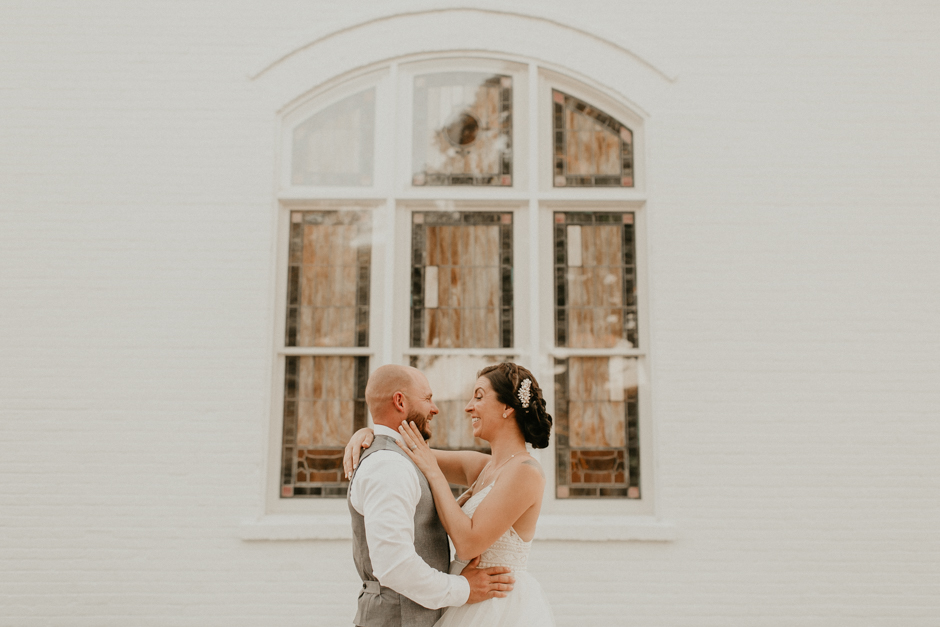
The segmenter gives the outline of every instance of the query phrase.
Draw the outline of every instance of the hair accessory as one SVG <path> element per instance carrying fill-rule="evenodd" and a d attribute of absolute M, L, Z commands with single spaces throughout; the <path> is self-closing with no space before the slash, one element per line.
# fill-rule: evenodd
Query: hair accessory
<path fill-rule="evenodd" d="M 531 379 L 527 378 L 520 384 L 517 394 L 522 407 L 528 409 L 531 397 Z"/>

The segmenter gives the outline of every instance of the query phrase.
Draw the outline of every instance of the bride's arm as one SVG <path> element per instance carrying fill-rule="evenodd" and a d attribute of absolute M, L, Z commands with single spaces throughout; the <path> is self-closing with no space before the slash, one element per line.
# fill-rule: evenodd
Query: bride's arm
<path fill-rule="evenodd" d="M 491 456 L 473 451 L 444 451 L 431 449 L 441 470 L 449 483 L 469 486 L 489 460 Z M 367 427 L 359 430 L 354 434 L 345 447 L 343 463 L 345 477 L 349 478 L 353 470 L 357 467 L 362 450 L 369 447 L 374 439 L 373 430 Z"/>
<path fill-rule="evenodd" d="M 533 465 L 522 463 L 511 464 L 504 469 L 497 482 L 470 519 L 457 504 L 450 490 L 447 479 L 438 465 L 434 455 L 412 425 L 400 429 L 406 442 L 402 447 L 427 477 L 438 513 L 444 527 L 454 544 L 458 557 L 465 558 L 478 556 L 490 546 L 531 508 L 539 504 L 544 488 L 544 479 L 539 469 Z"/>
<path fill-rule="evenodd" d="M 474 451 L 446 451 L 435 449 L 431 449 L 437 463 L 448 482 L 452 484 L 470 486 L 491 458 L 490 455 Z"/>

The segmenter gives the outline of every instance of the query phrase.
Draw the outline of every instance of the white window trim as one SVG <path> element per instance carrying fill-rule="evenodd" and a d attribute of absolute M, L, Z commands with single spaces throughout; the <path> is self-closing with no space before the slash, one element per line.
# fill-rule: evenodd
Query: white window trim
<path fill-rule="evenodd" d="M 282 110 L 277 195 L 278 219 L 277 278 L 271 402 L 261 515 L 243 522 L 240 535 L 244 540 L 309 539 L 345 539 L 351 537 L 345 499 L 280 499 L 280 475 L 285 355 L 352 354 L 370 356 L 370 370 L 383 363 L 402 363 L 412 354 L 514 355 L 528 365 L 570 355 L 622 355 L 638 357 L 642 498 L 638 500 L 555 499 L 554 436 L 548 448 L 535 452 L 549 477 L 537 539 L 602 541 L 633 540 L 667 541 L 676 538 L 676 526 L 656 517 L 654 428 L 649 387 L 649 295 L 646 265 L 646 160 L 644 119 L 615 96 L 529 59 L 427 55 L 402 64 L 393 62 L 371 68 L 299 98 Z M 411 230 L 410 211 L 436 207 L 441 200 L 467 209 L 512 211 L 514 215 L 515 294 L 513 349 L 482 348 L 447 350 L 409 348 L 408 333 L 384 333 L 381 322 L 391 320 L 391 328 L 409 328 L 408 295 L 410 291 L 409 272 L 398 267 L 408 264 Z M 514 75 L 513 188 L 411 187 L 411 75 L 448 69 L 498 71 Z M 552 292 L 552 212 L 580 210 L 633 211 L 636 217 L 638 307 L 640 349 L 628 351 L 555 349 Z M 370 289 L 370 336 L 369 347 L 340 349 L 285 348 L 284 337 L 290 211 L 304 209 L 371 209 L 373 213 L 373 258 Z M 316 111 L 372 85 L 376 87 L 376 129 L 373 185 L 368 187 L 298 187 L 289 185 L 292 129 Z M 551 173 L 551 88 L 556 88 L 600 107 L 629 126 L 634 132 L 635 160 L 634 189 L 553 188 Z M 546 364 L 533 368 L 542 382 L 550 410 L 554 410 L 554 379 Z M 538 302 L 540 316 L 525 309 Z M 533 268 L 540 280 L 532 280 Z"/>

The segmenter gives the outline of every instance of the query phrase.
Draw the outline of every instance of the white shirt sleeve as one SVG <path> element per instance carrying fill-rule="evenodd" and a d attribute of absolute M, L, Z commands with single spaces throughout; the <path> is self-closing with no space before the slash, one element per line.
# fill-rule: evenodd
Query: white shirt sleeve
<path fill-rule="evenodd" d="M 416 553 L 414 545 L 414 516 L 421 494 L 417 471 L 408 461 L 393 451 L 377 451 L 361 462 L 355 476 L 350 501 L 354 508 L 364 516 L 366 536 L 373 573 L 381 584 L 430 609 L 463 605 L 468 600 L 470 592 L 469 582 L 462 576 L 443 573 L 432 568 Z"/>

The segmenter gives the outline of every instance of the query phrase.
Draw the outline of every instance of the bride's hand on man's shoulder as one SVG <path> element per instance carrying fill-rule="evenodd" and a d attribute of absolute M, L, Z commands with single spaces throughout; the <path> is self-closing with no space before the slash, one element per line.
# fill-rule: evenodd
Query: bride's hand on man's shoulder
<path fill-rule="evenodd" d="M 359 462 L 362 449 L 368 448 L 374 440 L 374 433 L 371 428 L 365 427 L 355 432 L 345 447 L 343 462 L 344 476 L 348 479 L 357 467 Z"/>

